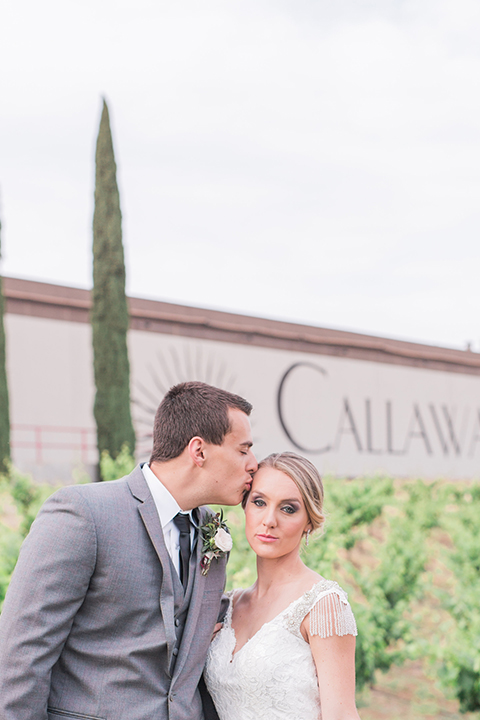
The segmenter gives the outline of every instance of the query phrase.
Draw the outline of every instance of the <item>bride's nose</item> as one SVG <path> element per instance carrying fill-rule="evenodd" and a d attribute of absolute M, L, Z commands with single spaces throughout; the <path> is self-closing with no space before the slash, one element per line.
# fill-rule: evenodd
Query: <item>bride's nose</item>
<path fill-rule="evenodd" d="M 267 509 L 265 515 L 263 519 L 263 524 L 267 527 L 274 527 L 276 524 L 275 513 L 273 509 Z"/>

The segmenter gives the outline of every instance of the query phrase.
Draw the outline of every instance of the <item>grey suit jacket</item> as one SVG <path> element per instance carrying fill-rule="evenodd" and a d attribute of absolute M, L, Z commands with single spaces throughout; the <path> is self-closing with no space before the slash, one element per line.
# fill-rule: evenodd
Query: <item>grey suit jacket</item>
<path fill-rule="evenodd" d="M 56 492 L 44 505 L 24 542 L 0 618 L 0 720 L 193 720 L 202 720 L 202 710 L 198 687 L 214 625 L 218 618 L 225 578 L 225 558 L 213 562 L 207 576 L 200 575 L 201 542 L 197 542 L 192 557 L 189 592 L 190 601 L 180 645 L 176 648 L 179 607 L 175 589 L 179 582 L 165 546 L 157 511 L 139 466 L 129 476 L 113 482 L 67 487 Z M 200 508 L 200 523 L 207 509 Z"/>

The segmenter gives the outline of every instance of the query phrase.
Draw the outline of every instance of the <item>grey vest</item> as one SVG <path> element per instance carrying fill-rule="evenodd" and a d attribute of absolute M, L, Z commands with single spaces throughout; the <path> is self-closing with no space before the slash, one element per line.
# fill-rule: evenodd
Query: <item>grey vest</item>
<path fill-rule="evenodd" d="M 172 675 L 174 670 L 186 623 L 192 592 L 195 573 L 196 552 L 195 551 L 198 538 L 196 535 L 190 559 L 189 576 L 189 581 L 185 592 L 177 572 L 170 557 L 171 574 L 172 578 L 174 595 L 174 618 L 176 641 L 175 646 L 172 652 L 172 658 L 170 667 L 170 671 Z"/>

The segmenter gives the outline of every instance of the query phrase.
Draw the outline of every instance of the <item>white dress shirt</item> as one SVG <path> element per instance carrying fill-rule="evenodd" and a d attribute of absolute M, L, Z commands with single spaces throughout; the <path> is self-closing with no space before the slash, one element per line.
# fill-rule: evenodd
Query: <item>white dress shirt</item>
<path fill-rule="evenodd" d="M 196 524 L 191 512 L 186 512 L 182 510 L 175 499 L 157 476 L 152 471 L 146 462 L 141 468 L 156 506 L 165 541 L 166 548 L 172 560 L 178 575 L 180 576 L 179 553 L 180 547 L 179 542 L 180 534 L 179 530 L 173 521 L 173 519 L 179 512 L 189 516 L 191 524 L 190 538 L 192 547 L 194 541 Z"/>

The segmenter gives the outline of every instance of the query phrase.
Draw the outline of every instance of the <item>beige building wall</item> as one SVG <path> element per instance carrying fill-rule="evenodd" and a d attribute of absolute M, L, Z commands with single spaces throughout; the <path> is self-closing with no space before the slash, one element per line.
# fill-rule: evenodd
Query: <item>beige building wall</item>
<path fill-rule="evenodd" d="M 140 460 L 148 460 L 154 412 L 162 396 L 173 383 L 196 378 L 244 395 L 255 405 L 252 421 L 257 457 L 288 448 L 306 455 L 325 473 L 350 476 L 383 473 L 404 477 L 478 478 L 480 474 L 480 357 L 475 353 L 452 350 L 204 310 L 130 298 L 131 326 L 129 337 L 132 406 Z M 77 289 L 5 279 L 8 375 L 10 388 L 13 454 L 15 464 L 43 481 L 75 482 L 84 468 L 92 475 L 97 458 L 93 407 L 94 393 L 90 326 L 88 322 L 89 293 Z"/>
<path fill-rule="evenodd" d="M 13 461 L 19 469 L 33 473 L 36 479 L 47 482 L 68 481 L 77 470 L 79 478 L 84 466 L 90 474 L 97 460 L 95 426 L 93 415 L 94 387 L 93 380 L 93 356 L 90 325 L 8 313 L 5 318 L 7 341 L 7 368 L 10 400 L 11 432 Z"/>

